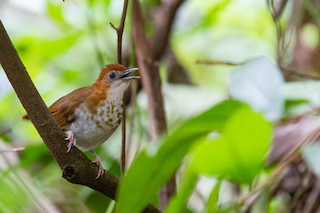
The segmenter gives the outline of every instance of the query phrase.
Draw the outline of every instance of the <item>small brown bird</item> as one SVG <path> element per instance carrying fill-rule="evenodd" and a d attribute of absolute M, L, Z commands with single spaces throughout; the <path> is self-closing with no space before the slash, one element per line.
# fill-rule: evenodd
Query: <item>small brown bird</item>
<path fill-rule="evenodd" d="M 107 140 L 117 128 L 122 120 L 123 107 L 123 95 L 128 86 L 131 79 L 137 79 L 141 77 L 137 76 L 128 76 L 131 72 L 140 70 L 137 68 L 128 69 L 120 64 L 110 64 L 101 70 L 99 77 L 93 85 L 86 87 L 80 88 L 64 96 L 49 107 L 50 111 L 59 125 L 67 134 L 66 140 L 70 140 L 67 146 L 67 154 L 71 149 L 73 145 L 75 145 L 84 151 L 90 151 L 94 157 L 93 163 L 97 163 L 99 167 L 97 178 L 103 174 L 104 172 L 100 159 L 93 149 L 99 146 Z M 22 119 L 28 119 L 28 115 L 24 115 Z"/>

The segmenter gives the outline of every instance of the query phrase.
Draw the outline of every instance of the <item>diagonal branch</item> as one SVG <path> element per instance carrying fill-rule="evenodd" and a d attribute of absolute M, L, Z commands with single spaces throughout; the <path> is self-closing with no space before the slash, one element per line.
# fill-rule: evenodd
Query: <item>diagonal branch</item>
<path fill-rule="evenodd" d="M 116 190 L 119 183 L 119 178 L 107 171 L 96 180 L 95 178 L 98 171 L 98 165 L 92 163 L 80 150 L 75 147 L 73 147 L 69 153 L 66 153 L 66 148 L 67 142 L 64 140 L 65 136 L 58 125 L 43 101 L 31 80 L 29 75 L 19 57 L 0 19 L 0 62 L 6 74 L 23 106 L 26 110 L 30 119 L 36 128 L 38 132 L 54 158 L 63 172 L 63 177 L 68 181 L 72 183 L 87 186 L 113 199 L 115 199 Z M 151 204 L 150 203 L 144 212 L 160 212 L 158 209 Z"/>
<path fill-rule="evenodd" d="M 154 61 L 152 57 L 152 49 L 150 43 L 147 39 L 144 28 L 144 22 L 141 11 L 140 4 L 137 0 L 133 0 L 133 10 L 132 31 L 136 49 L 137 59 L 138 64 L 140 68 L 140 73 L 141 77 L 142 85 L 148 97 L 149 114 L 151 126 L 151 136 L 153 141 L 161 134 L 166 131 L 166 123 L 164 111 L 162 94 L 161 89 L 161 84 L 158 65 Z"/>

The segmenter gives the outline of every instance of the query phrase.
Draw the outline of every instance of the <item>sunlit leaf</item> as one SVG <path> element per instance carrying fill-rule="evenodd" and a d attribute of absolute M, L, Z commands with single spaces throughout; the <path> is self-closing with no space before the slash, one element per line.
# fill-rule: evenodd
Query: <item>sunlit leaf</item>
<path fill-rule="evenodd" d="M 198 172 L 211 175 L 220 175 L 223 177 L 230 177 L 231 179 L 240 183 L 250 183 L 263 166 L 263 159 L 267 150 L 271 134 L 271 124 L 264 120 L 261 115 L 253 112 L 247 107 L 244 107 L 232 116 L 226 125 L 222 133 L 223 136 L 217 140 L 211 141 L 203 144 L 196 150 L 193 164 L 193 168 Z"/>
<path fill-rule="evenodd" d="M 51 1 L 47 1 L 47 10 L 49 15 L 52 19 L 53 20 L 59 22 L 63 22 L 64 20 L 62 16 L 62 6 L 58 4 L 52 3 Z"/>
<path fill-rule="evenodd" d="M 112 213 L 116 202 L 114 200 L 110 200 L 112 201 L 110 202 L 106 211 L 106 213 Z"/>

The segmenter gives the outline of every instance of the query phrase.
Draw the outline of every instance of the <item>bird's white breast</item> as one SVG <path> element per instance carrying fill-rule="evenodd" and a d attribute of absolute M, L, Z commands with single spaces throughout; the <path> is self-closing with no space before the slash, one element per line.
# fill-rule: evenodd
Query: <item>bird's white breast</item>
<path fill-rule="evenodd" d="M 120 123 L 122 118 L 122 101 L 116 102 L 114 101 L 102 100 L 96 108 L 91 111 L 85 103 L 80 104 L 78 108 L 75 111 L 75 120 L 65 129 L 72 131 L 77 141 L 75 145 L 84 151 L 91 150 L 99 146 L 107 140 L 112 134 L 116 129 Z"/>

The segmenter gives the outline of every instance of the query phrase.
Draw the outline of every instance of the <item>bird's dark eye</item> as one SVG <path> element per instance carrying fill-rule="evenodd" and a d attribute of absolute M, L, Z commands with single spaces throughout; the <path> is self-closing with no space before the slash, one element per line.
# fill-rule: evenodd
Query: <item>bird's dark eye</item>
<path fill-rule="evenodd" d="M 114 79 L 116 75 L 114 71 L 110 71 L 112 72 L 109 72 L 108 76 L 110 79 Z"/>

